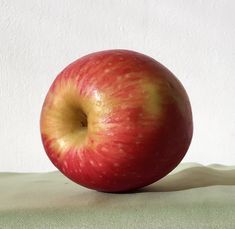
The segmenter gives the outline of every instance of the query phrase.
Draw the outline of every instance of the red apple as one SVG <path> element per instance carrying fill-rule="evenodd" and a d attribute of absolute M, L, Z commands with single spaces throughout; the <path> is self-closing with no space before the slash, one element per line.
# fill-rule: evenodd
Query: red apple
<path fill-rule="evenodd" d="M 42 140 L 46 153 L 54 165 L 66 176 L 75 182 L 88 188 L 108 192 L 121 192 L 133 190 L 150 184 L 158 180 L 167 174 L 178 165 L 186 153 L 191 141 L 193 129 L 192 120 L 192 114 L 189 100 L 185 90 L 177 78 L 166 68 L 158 62 L 147 56 L 133 51 L 123 50 L 109 50 L 90 54 L 77 60 L 64 69 L 56 78 L 49 90 L 43 105 L 40 123 Z"/>

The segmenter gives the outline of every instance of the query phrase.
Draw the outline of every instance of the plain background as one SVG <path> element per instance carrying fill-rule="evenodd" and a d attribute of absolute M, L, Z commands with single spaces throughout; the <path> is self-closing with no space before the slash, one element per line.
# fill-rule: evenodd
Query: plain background
<path fill-rule="evenodd" d="M 184 160 L 206 164 L 214 163 L 227 164 L 235 164 L 235 69 L 234 65 L 235 57 L 235 1 L 217 0 L 204 1 L 194 0 L 139 0 L 100 0 L 96 1 L 54 0 L 47 1 L 37 0 L 6 1 L 0 0 L 0 165 L 0 171 L 19 171 L 23 172 L 55 170 L 42 148 L 39 129 L 39 118 L 42 104 L 47 91 L 57 74 L 72 61 L 88 53 L 100 50 L 119 48 L 136 50 L 151 56 L 169 68 L 181 81 L 185 87 L 191 100 L 194 118 L 194 137 L 190 148 Z"/>

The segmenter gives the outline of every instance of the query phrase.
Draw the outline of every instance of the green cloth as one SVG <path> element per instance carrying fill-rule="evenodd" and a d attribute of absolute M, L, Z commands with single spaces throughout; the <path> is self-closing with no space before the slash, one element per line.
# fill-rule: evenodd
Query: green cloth
<path fill-rule="evenodd" d="M 113 228 L 124 229 L 141 228 L 161 228 L 165 229 L 184 228 L 190 229 L 195 228 L 199 229 L 204 228 L 222 229 L 227 228 L 235 229 L 235 167 L 229 166 L 212 165 L 207 167 L 197 164 L 185 163 L 180 165 L 171 173 L 161 180 L 151 185 L 133 193 L 115 194 L 104 193 L 91 190 L 82 187 L 69 180 L 59 172 L 22 174 L 12 173 L 0 173 L 0 228 L 14 228 L 18 229 L 25 228 L 82 228 L 86 229 Z"/>

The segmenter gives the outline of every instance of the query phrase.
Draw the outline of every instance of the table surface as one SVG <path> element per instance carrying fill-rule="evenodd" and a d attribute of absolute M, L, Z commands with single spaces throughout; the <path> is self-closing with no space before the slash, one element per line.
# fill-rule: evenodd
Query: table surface
<path fill-rule="evenodd" d="M 151 185 L 132 193 L 117 194 L 103 193 L 87 189 L 76 184 L 65 177 L 59 172 L 41 173 L 0 173 L 0 228 L 83 228 L 87 229 L 92 228 L 125 228 L 129 229 L 134 228 L 191 228 L 228 228 L 235 229 L 235 166 L 212 165 L 204 166 L 194 163 L 183 163 L 168 175 L 159 181 Z"/>

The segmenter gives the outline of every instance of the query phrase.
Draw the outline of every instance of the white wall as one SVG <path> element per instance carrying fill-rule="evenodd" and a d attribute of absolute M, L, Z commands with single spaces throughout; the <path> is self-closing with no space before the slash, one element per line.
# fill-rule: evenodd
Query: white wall
<path fill-rule="evenodd" d="M 147 0 L 101 0 L 97 1 L 59 0 L 20 0 L 0 0 L 0 147 L 0 171 L 45 171 L 54 169 L 43 150 L 39 130 L 39 117 L 42 104 L 46 93 L 56 75 L 68 64 L 84 54 L 104 49 L 119 48 L 132 49 L 150 55 L 168 67 L 182 82 L 187 90 L 191 100 L 194 117 L 194 139 L 184 161 L 193 161 L 207 164 L 212 163 L 235 164 L 235 38 L 235 1 L 217 0 L 206 1 L 196 0 L 169 0 L 165 1 Z"/>

